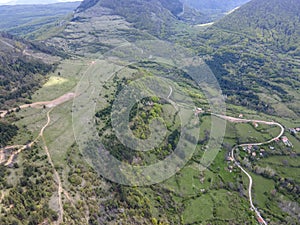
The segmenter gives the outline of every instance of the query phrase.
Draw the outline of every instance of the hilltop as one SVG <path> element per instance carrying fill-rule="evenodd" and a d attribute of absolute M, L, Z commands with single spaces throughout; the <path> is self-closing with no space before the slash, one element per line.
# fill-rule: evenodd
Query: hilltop
<path fill-rule="evenodd" d="M 275 51 L 279 51 L 281 53 L 287 53 L 298 57 L 300 53 L 300 25 L 299 21 L 300 3 L 294 0 L 254 0 L 240 8 L 215 24 L 215 27 L 229 32 L 240 33 L 247 36 L 250 38 L 260 42 L 266 47 Z"/>

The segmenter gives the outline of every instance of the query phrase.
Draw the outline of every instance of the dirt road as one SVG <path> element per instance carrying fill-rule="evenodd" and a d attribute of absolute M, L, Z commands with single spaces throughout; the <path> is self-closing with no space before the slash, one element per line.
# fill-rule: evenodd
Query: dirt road
<path fill-rule="evenodd" d="M 74 93 L 68 93 L 51 101 L 47 101 L 37 102 L 29 104 L 25 104 L 15 108 L 13 108 L 9 110 L 0 110 L 0 118 L 1 118 L 5 117 L 8 113 L 9 112 L 16 112 L 19 108 L 22 109 L 31 107 L 34 108 L 41 108 L 45 107 L 48 108 L 52 108 L 70 100 L 74 98 L 77 95 Z"/>

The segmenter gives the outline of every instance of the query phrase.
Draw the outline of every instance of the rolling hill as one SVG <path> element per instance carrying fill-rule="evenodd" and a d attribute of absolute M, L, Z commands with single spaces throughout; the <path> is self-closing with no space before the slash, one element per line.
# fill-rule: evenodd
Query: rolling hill
<path fill-rule="evenodd" d="M 287 53 L 296 56 L 300 55 L 300 29 L 299 18 L 300 6 L 299 2 L 292 0 L 288 0 L 278 1 L 280 0 L 263 1 L 253 0 L 228 16 L 222 20 L 215 24 L 216 28 L 222 29 L 231 32 L 240 33 L 251 38 L 255 38 L 269 48 L 282 53 Z M 233 21 L 239 21 L 234 23 Z"/>
<path fill-rule="evenodd" d="M 1 2 L 0 5 L 38 5 L 43 4 L 47 5 L 57 3 L 72 2 L 76 2 L 81 1 L 83 0 L 4 0 L 4 2 Z"/>

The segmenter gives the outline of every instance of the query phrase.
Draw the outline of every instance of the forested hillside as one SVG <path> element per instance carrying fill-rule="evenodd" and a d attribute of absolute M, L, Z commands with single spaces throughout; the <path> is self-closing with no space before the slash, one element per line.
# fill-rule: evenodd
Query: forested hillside
<path fill-rule="evenodd" d="M 17 101 L 28 101 L 31 95 L 40 85 L 43 81 L 46 74 L 53 69 L 53 64 L 61 57 L 52 55 L 57 55 L 64 56 L 52 48 L 47 47 L 42 44 L 28 42 L 20 38 L 14 37 L 8 34 L 2 33 L 0 36 L 0 75 L 1 79 L 0 84 L 0 108 L 2 109 L 12 105 Z"/>
<path fill-rule="evenodd" d="M 255 39 L 269 49 L 285 54 L 287 53 L 296 56 L 300 56 L 300 20 L 299 18 L 300 6 L 299 2 L 292 0 L 274 0 L 268 1 L 254 0 L 243 6 L 237 11 L 229 15 L 214 26 L 217 28 L 222 29 L 228 32 L 235 32 L 247 36 L 251 39 Z"/>
<path fill-rule="evenodd" d="M 299 72 L 300 27 L 299 22 L 300 4 L 292 0 L 254 0 L 234 12 L 216 23 L 201 34 L 197 35 L 196 40 L 189 45 L 193 48 L 199 48 L 199 53 L 205 57 L 211 55 L 205 59 L 218 78 L 224 92 L 227 96 L 230 103 L 239 104 L 261 111 L 295 117 L 300 111 L 296 103 L 299 96 Z M 196 47 L 197 43 L 206 43 L 203 45 Z"/>
<path fill-rule="evenodd" d="M 50 33 L 46 42 L 50 45 L 58 46 L 69 52 L 75 52 L 78 54 L 89 54 L 103 52 L 117 46 L 125 41 L 148 40 L 157 38 L 166 39 L 177 36 L 178 33 L 184 33 L 189 26 L 179 19 L 176 14 L 181 12 L 183 8 L 182 4 L 178 1 L 163 1 L 155 0 L 147 1 L 141 0 L 137 1 L 133 0 L 120 1 L 114 0 L 110 1 L 106 0 L 100 1 L 94 0 L 83 1 L 76 11 L 73 15 L 71 21 L 65 24 L 64 28 L 60 32 Z M 61 29 L 57 25 L 55 29 Z"/>
<path fill-rule="evenodd" d="M 157 38 L 177 42 L 196 51 L 204 58 L 215 74 L 229 103 L 241 105 L 264 112 L 294 117 L 300 112 L 296 103 L 299 86 L 297 75 L 299 64 L 297 57 L 299 53 L 299 4 L 292 0 L 261 0 L 257 0 L 247 3 L 237 10 L 218 21 L 205 31 L 199 32 L 178 18 L 178 12 L 180 12 L 180 4 L 166 4 L 169 2 L 156 0 L 148 1 L 104 1 L 91 0 L 84 1 L 73 16 L 72 23 L 68 23 L 63 31 L 48 40 L 49 44 L 59 46 L 68 51 L 76 51 L 81 54 L 104 52 L 121 43 L 125 40 L 130 41 Z M 238 1 L 231 4 L 243 4 Z"/>
<path fill-rule="evenodd" d="M 1 135 L 0 144 L 0 148 L 1 148 L 7 145 L 8 141 L 10 141 L 12 137 L 16 135 L 18 130 L 17 126 L 13 125 L 0 121 L 0 137 Z"/>
<path fill-rule="evenodd" d="M 168 37 L 175 34 L 174 31 L 177 25 L 181 23 L 177 17 L 183 10 L 183 4 L 178 0 L 159 0 L 143 1 L 129 0 L 125 1 L 109 0 L 101 0 L 98 5 L 108 8 L 112 10 L 114 14 L 119 15 L 125 18 L 128 22 L 133 24 L 135 28 L 148 31 L 152 35 L 162 38 Z"/>

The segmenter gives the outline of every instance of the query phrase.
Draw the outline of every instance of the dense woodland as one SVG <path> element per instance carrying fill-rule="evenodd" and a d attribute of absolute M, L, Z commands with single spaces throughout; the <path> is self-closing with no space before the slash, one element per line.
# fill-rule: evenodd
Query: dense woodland
<path fill-rule="evenodd" d="M 30 225 L 39 224 L 43 222 L 49 222 L 57 220 L 57 213 L 53 210 L 49 208 L 49 201 L 55 188 L 53 178 L 53 174 L 46 160 L 48 158 L 41 153 L 42 148 L 36 147 L 30 151 L 26 151 L 23 155 L 23 161 L 21 164 L 15 163 L 13 172 L 17 172 L 18 176 L 13 186 L 8 180 L 7 182 L 7 177 L 13 176 L 12 171 L 3 166 L 0 166 L 0 173 L 7 175 L 1 179 L 0 187 L 9 190 L 8 195 L 3 199 L 1 216 L 0 221 L 1 224 L 13 224 L 17 225 L 26 224 Z M 18 169 L 22 167 L 22 170 Z"/>
<path fill-rule="evenodd" d="M 9 141 L 17 134 L 18 128 L 17 126 L 13 125 L 0 121 L 0 137 L 1 135 L 0 143 L 0 147 L 3 147 L 7 145 L 8 141 Z"/>

